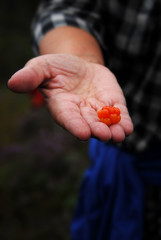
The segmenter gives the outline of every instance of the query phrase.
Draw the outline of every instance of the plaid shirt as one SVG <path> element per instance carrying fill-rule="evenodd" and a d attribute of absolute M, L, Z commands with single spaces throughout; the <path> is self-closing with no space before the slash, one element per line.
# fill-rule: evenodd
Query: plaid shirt
<path fill-rule="evenodd" d="M 32 26 L 33 31 L 33 44 L 38 54 L 38 46 L 43 35 L 53 28 L 65 25 L 75 26 L 83 29 L 91 33 L 99 42 L 103 52 L 106 64 L 116 76 L 124 92 L 128 108 L 134 124 L 134 133 L 128 137 L 120 145 L 128 150 L 138 152 L 146 150 L 160 144 L 161 140 L 161 1 L 159 0 L 87 0 L 45 0 L 41 3 Z"/>

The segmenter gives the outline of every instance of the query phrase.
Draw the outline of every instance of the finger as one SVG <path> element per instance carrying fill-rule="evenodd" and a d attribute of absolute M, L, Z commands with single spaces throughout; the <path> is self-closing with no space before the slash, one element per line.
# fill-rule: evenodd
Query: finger
<path fill-rule="evenodd" d="M 121 120 L 119 124 L 120 125 L 121 125 L 126 136 L 130 135 L 133 131 L 133 124 L 129 114 L 126 106 L 121 104 L 116 104 L 115 107 L 118 107 L 120 109 L 121 113 Z"/>
<path fill-rule="evenodd" d="M 42 72 L 39 71 L 39 68 L 35 67 L 37 68 L 34 69 L 29 66 L 27 66 L 22 69 L 18 71 L 9 79 L 8 84 L 9 89 L 10 89 L 15 92 L 20 92 L 22 93 L 29 92 L 37 88 L 41 83 L 43 79 L 43 75 Z"/>
<path fill-rule="evenodd" d="M 123 127 L 119 124 L 113 124 L 115 125 L 111 125 L 110 128 L 112 136 L 111 137 L 114 142 L 122 142 L 125 138 L 125 133 Z"/>
<path fill-rule="evenodd" d="M 83 60 L 80 60 L 79 58 L 68 55 L 60 54 L 48 54 L 42 56 L 36 57 L 27 62 L 27 63 L 24 68 L 18 71 L 12 76 L 8 82 L 8 87 L 12 90 L 16 92 L 28 92 L 33 90 L 39 86 L 41 84 L 48 79 L 49 79 L 53 78 L 59 74 L 72 75 L 83 72 L 85 68 L 84 69 L 84 64 Z"/>
<path fill-rule="evenodd" d="M 54 103 L 53 105 L 52 100 L 48 105 L 50 112 L 53 118 L 56 122 L 68 131 L 73 135 L 81 140 L 88 140 L 91 136 L 91 131 L 89 126 L 85 120 L 82 117 L 80 113 L 79 107 L 74 103 L 70 103 L 70 107 L 69 104 L 60 102 L 58 104 L 60 105 L 58 105 Z"/>
<path fill-rule="evenodd" d="M 29 92 L 33 90 L 39 86 L 44 80 L 45 79 L 47 79 L 51 77 L 51 75 L 49 71 L 48 66 L 46 63 L 46 57 L 36 57 L 27 62 L 27 63 L 23 68 L 18 71 L 9 79 L 8 83 L 8 87 L 12 90 L 16 92 L 20 92 L 24 93 L 25 92 Z"/>
<path fill-rule="evenodd" d="M 82 107 L 81 108 L 81 112 L 82 116 L 86 121 L 90 127 L 92 136 L 98 138 L 103 141 L 108 141 L 111 137 L 111 133 L 108 126 L 103 123 L 99 121 L 97 114 L 97 112 L 93 108 L 86 106 Z"/>

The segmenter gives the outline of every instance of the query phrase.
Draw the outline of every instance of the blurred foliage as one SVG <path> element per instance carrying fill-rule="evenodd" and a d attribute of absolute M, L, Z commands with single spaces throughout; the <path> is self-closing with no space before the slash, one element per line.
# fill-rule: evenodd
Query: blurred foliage
<path fill-rule="evenodd" d="M 32 108 L 30 102 L 30 97 L 26 94 L 16 94 L 9 91 L 6 86 L 7 81 L 12 74 L 23 66 L 33 55 L 31 44 L 30 26 L 34 13 L 39 1 L 34 1 L 6 0 L 1 3 L 0 13 L 1 23 L 0 31 L 1 35 L 0 42 L 1 55 L 0 62 L 1 66 L 0 71 L 0 108 L 1 112 L 0 119 L 0 203 L 0 239 L 5 240 L 39 240 L 43 239 L 70 240 L 70 234 L 69 228 L 77 197 L 80 183 L 83 172 L 88 165 L 87 147 L 87 143 L 80 142 L 64 130 L 57 126 L 52 120 L 45 107 L 39 108 Z"/>

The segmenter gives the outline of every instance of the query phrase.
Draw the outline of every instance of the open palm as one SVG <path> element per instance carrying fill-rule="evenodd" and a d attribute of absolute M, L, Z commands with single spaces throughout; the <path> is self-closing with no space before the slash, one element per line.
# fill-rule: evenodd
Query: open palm
<path fill-rule="evenodd" d="M 114 75 L 105 67 L 101 65 L 93 63 L 90 63 L 80 58 L 69 55 L 59 54 L 49 54 L 34 58 L 27 63 L 25 67 L 13 75 L 11 79 L 9 80 L 8 85 L 11 90 L 18 92 L 27 92 L 39 87 L 40 87 L 46 98 L 47 105 L 52 116 L 55 121 L 81 140 L 86 140 L 91 137 L 96 137 L 103 141 L 107 141 L 111 139 L 117 142 L 123 141 L 126 135 L 129 135 L 133 130 L 133 126 L 126 107 L 126 103 L 121 89 Z M 119 107 L 121 112 L 121 121 L 117 124 L 112 125 L 108 128 L 104 123 L 100 122 L 97 116 L 97 110 L 106 105 Z"/>

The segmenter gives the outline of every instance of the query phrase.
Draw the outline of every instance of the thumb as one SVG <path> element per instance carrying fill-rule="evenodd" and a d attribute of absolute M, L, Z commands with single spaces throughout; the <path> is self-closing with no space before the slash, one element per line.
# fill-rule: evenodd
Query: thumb
<path fill-rule="evenodd" d="M 45 64 L 45 59 L 41 57 L 42 58 L 38 57 L 31 59 L 23 68 L 18 71 L 9 79 L 8 84 L 9 89 L 10 89 L 15 92 L 19 92 L 23 93 L 25 92 L 29 92 L 33 90 L 39 86 L 43 81 L 45 79 L 49 78 L 49 71 L 47 67 L 47 64 Z"/>
<path fill-rule="evenodd" d="M 54 78 L 56 75 L 60 74 L 68 76 L 74 75 L 80 73 L 78 74 L 83 74 L 85 69 L 84 61 L 81 59 L 75 56 L 62 54 L 47 54 L 31 59 L 25 66 L 25 67 L 18 71 L 12 76 L 8 82 L 8 87 L 13 91 L 22 93 L 31 91 L 38 87 L 43 82 L 48 79 Z"/>

